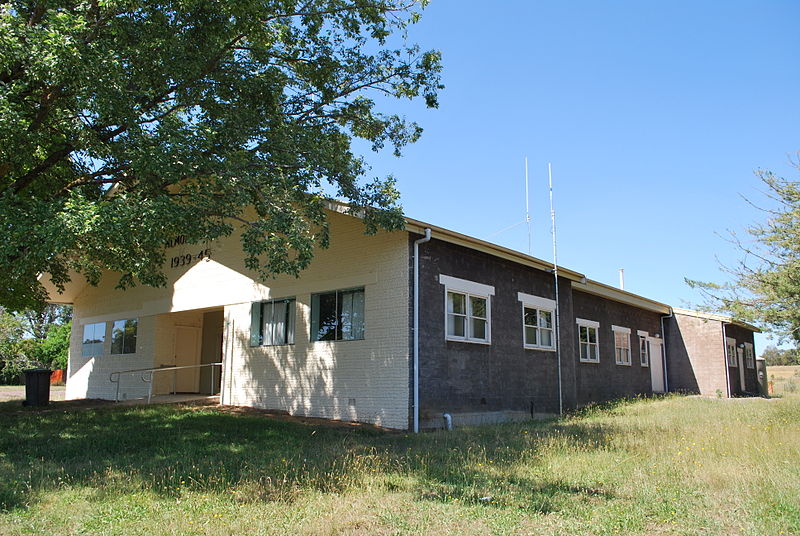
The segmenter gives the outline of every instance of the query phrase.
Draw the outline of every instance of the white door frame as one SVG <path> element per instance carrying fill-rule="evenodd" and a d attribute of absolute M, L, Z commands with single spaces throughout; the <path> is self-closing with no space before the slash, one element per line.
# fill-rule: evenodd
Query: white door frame
<path fill-rule="evenodd" d="M 740 380 L 740 388 L 743 393 L 746 389 L 745 375 L 744 356 L 744 349 L 737 347 L 737 356 L 739 372 Z"/>
<path fill-rule="evenodd" d="M 663 342 L 660 338 L 652 337 L 647 337 L 647 340 L 650 352 L 650 366 L 652 391 L 655 393 L 664 393 L 666 384 L 665 379 L 663 347 Z"/>

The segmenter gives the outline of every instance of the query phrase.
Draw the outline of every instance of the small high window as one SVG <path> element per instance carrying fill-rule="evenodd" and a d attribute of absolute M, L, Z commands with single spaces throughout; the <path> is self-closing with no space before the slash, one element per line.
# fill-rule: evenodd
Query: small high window
<path fill-rule="evenodd" d="M 325 293 L 313 294 L 311 298 L 311 341 L 352 340 L 364 339 L 365 323 L 365 298 L 364 287 L 355 289 L 339 290 Z"/>
<path fill-rule="evenodd" d="M 755 361 L 754 348 L 753 344 L 749 343 L 744 343 L 745 361 L 747 368 L 751 369 L 755 369 Z"/>
<path fill-rule="evenodd" d="M 581 362 L 586 362 L 595 363 L 599 362 L 599 341 L 598 336 L 599 322 L 581 319 L 575 319 L 578 326 L 579 344 L 579 358 Z"/>
<path fill-rule="evenodd" d="M 138 319 L 129 319 L 125 320 L 113 321 L 112 330 L 111 354 L 128 354 L 136 352 L 136 346 Z"/>
<path fill-rule="evenodd" d="M 106 324 L 102 322 L 100 323 L 86 324 L 83 328 L 82 351 L 82 357 L 93 357 L 102 355 L 105 338 L 105 332 Z"/>
<path fill-rule="evenodd" d="M 491 339 L 491 311 L 490 296 L 494 294 L 494 287 L 445 275 L 440 275 L 440 281 L 445 287 L 445 334 L 447 340 L 481 343 L 489 343 Z"/>
<path fill-rule="evenodd" d="M 294 344 L 295 320 L 295 298 L 285 298 L 253 303 L 251 307 L 251 346 L 264 346 Z"/>
<path fill-rule="evenodd" d="M 648 340 L 649 332 L 638 331 L 639 341 L 639 345 L 640 365 L 643 367 L 649 367 L 650 359 L 650 345 Z"/>
<path fill-rule="evenodd" d="M 735 339 L 727 338 L 726 345 L 726 349 L 727 363 L 729 367 L 737 367 L 737 362 L 736 343 Z"/>
<path fill-rule="evenodd" d="M 551 350 L 555 349 L 555 336 L 554 325 L 555 301 L 553 300 L 519 292 L 518 299 L 522 302 L 523 322 L 523 335 L 524 347 L 530 349 L 536 349 Z"/>
<path fill-rule="evenodd" d="M 631 329 L 618 326 L 612 326 L 612 330 L 614 334 L 615 344 L 615 356 L 616 364 L 621 365 L 631 365 L 630 335 Z"/>

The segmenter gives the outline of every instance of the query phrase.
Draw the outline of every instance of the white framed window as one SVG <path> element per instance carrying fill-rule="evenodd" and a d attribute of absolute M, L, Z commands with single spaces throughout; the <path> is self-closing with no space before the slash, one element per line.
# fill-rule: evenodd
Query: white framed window
<path fill-rule="evenodd" d="M 612 325 L 612 330 L 614 335 L 615 345 L 615 358 L 616 364 L 631 366 L 631 356 L 630 339 L 631 329 L 619 326 Z"/>
<path fill-rule="evenodd" d="M 494 293 L 494 287 L 446 275 L 440 275 L 440 283 L 445 286 L 445 336 L 447 340 L 488 344 L 491 342 L 491 309 L 490 298 Z"/>
<path fill-rule="evenodd" d="M 649 367 L 650 359 L 650 347 L 648 339 L 649 333 L 645 331 L 636 331 L 639 338 L 639 344 L 640 366 L 645 367 Z"/>
<path fill-rule="evenodd" d="M 524 347 L 529 349 L 550 350 L 555 350 L 555 340 L 554 321 L 555 301 L 545 298 L 519 292 L 517 297 L 522 303 L 523 329 L 523 339 Z"/>
<path fill-rule="evenodd" d="M 136 353 L 136 344 L 138 324 L 138 319 L 115 320 L 112 325 L 111 342 L 111 355 Z"/>
<path fill-rule="evenodd" d="M 579 359 L 581 362 L 594 363 L 599 363 L 599 340 L 598 336 L 599 326 L 599 322 L 577 318 L 576 323 L 578 327 Z"/>
<path fill-rule="evenodd" d="M 744 343 L 744 350 L 746 367 L 749 369 L 755 369 L 755 364 L 754 347 L 752 343 Z"/>
<path fill-rule="evenodd" d="M 365 292 L 363 287 L 316 294 L 311 295 L 311 341 L 356 340 L 364 339 L 365 327 Z"/>
<path fill-rule="evenodd" d="M 737 367 L 737 360 L 736 343 L 735 339 L 727 338 L 726 343 L 726 349 L 727 363 L 729 367 Z"/>
<path fill-rule="evenodd" d="M 105 338 L 106 323 L 104 322 L 99 323 L 85 324 L 83 328 L 82 349 L 82 357 L 94 357 L 103 355 L 103 349 Z"/>
<path fill-rule="evenodd" d="M 295 334 L 295 297 L 254 302 L 251 307 L 251 321 L 250 346 L 266 346 L 294 344 Z"/>

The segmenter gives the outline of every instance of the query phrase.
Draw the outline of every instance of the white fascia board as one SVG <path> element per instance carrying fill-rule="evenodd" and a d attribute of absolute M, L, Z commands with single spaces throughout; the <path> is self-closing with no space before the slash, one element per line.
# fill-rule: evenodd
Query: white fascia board
<path fill-rule="evenodd" d="M 601 322 L 589 320 L 586 319 L 576 318 L 576 324 L 587 327 L 595 328 L 599 328 Z"/>
<path fill-rule="evenodd" d="M 495 288 L 492 286 L 446 275 L 440 273 L 439 282 L 447 288 L 447 290 L 458 291 L 483 296 L 491 296 L 495 295 Z"/>
<path fill-rule="evenodd" d="M 629 328 L 620 326 L 612 325 L 612 331 L 615 332 L 619 332 L 627 334 L 631 334 L 631 329 Z"/>
<path fill-rule="evenodd" d="M 519 292 L 518 293 L 518 300 L 522 302 L 525 305 L 541 309 L 552 311 L 556 310 L 556 304 L 555 300 Z"/>

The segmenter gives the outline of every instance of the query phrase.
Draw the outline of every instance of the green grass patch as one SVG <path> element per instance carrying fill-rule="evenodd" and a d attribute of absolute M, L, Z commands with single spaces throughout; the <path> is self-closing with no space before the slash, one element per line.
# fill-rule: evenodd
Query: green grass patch
<path fill-rule="evenodd" d="M 674 397 L 623 402 L 589 409 L 564 419 L 507 424 L 417 435 L 289 422 L 198 407 L 152 406 L 63 411 L 0 413 L 0 534 L 266 534 L 711 534 L 800 534 L 800 397 L 787 396 L 779 400 L 715 400 Z"/>

